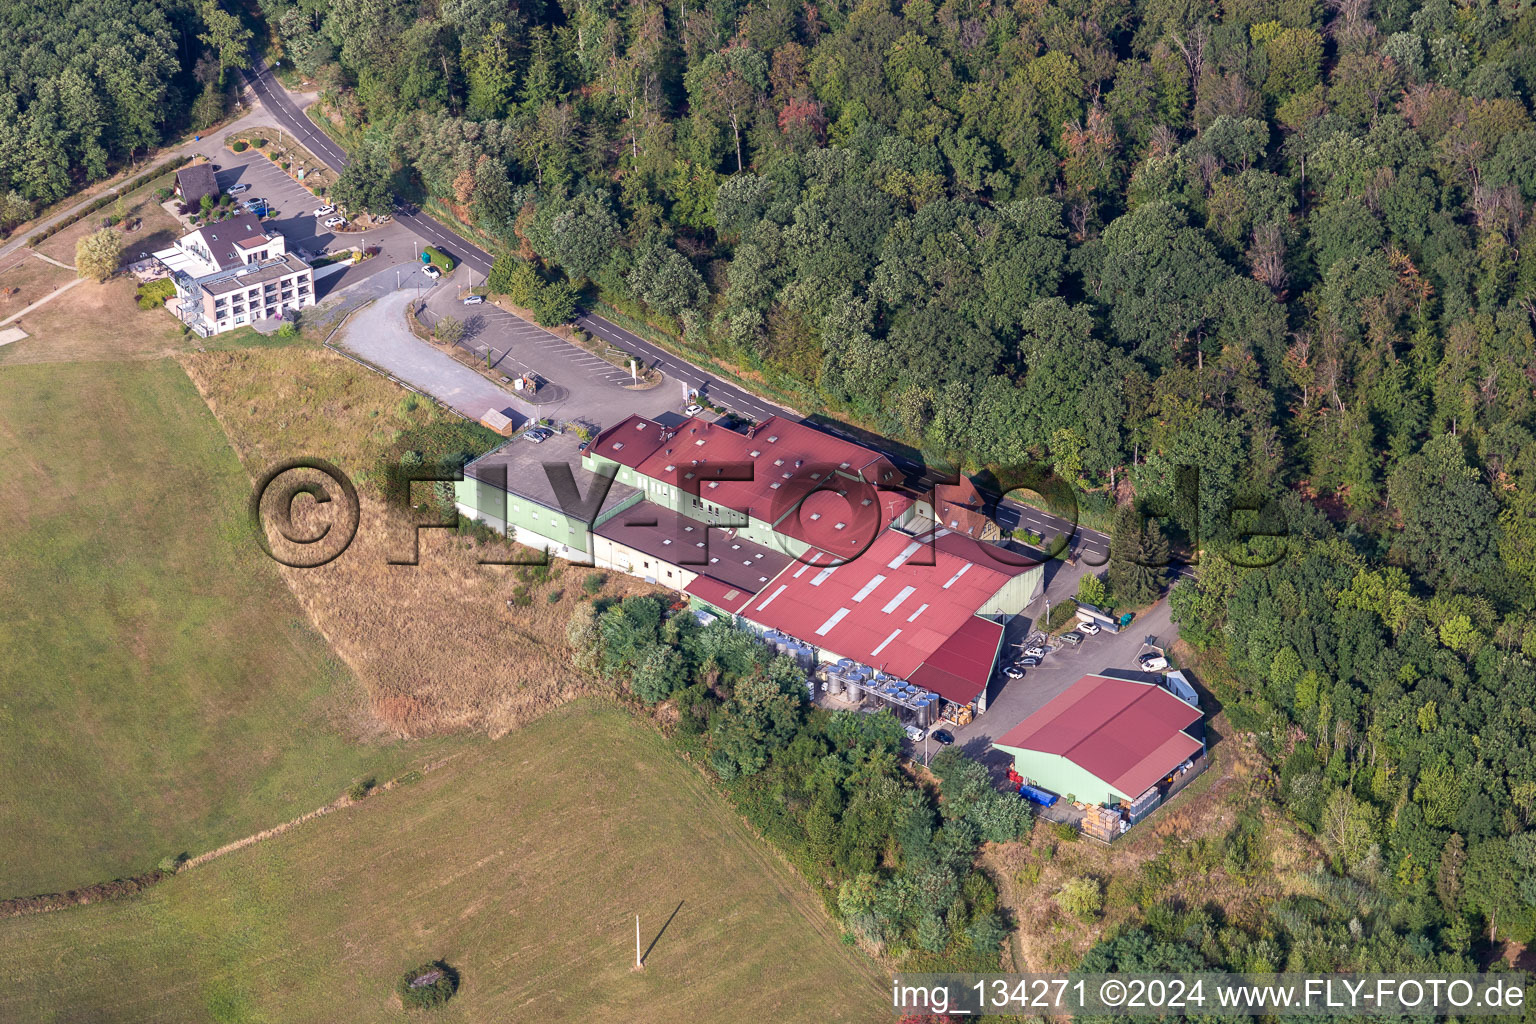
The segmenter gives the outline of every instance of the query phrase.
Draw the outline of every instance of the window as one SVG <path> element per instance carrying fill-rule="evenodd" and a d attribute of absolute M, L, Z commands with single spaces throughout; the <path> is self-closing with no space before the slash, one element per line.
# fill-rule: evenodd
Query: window
<path fill-rule="evenodd" d="M 624 442 L 615 442 L 612 448 L 616 451 L 621 450 L 624 446 Z"/>

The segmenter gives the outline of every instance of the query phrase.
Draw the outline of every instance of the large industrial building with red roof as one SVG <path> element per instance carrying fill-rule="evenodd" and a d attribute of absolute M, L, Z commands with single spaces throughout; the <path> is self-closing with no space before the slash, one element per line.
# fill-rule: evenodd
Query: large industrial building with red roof
<path fill-rule="evenodd" d="M 1132 822 L 1138 819 L 1137 809 L 1157 806 L 1159 784 L 1205 752 L 1203 733 L 1196 728 L 1203 717 L 1200 709 L 1157 684 L 1101 675 L 1086 675 L 992 744 L 1013 756 L 1015 770 L 1026 782 L 1085 805 L 1124 805 L 1133 809 Z"/>
<path fill-rule="evenodd" d="M 742 433 L 696 417 L 673 425 L 634 415 L 600 433 L 579 457 L 561 450 L 562 437 L 536 447 L 516 440 L 469 465 L 457 491 L 460 512 L 488 523 L 523 543 L 646 578 L 685 593 L 696 606 L 767 635 L 815 661 L 862 675 L 863 688 L 846 692 L 888 697 L 900 709 L 933 697 L 982 712 L 1006 622 L 1040 595 L 1043 569 L 981 539 L 973 521 L 963 531 L 947 526 L 959 502 L 905 490 L 903 474 L 881 453 L 783 417 L 773 417 Z M 543 467 L 568 457 L 575 491 L 558 500 L 555 476 Z M 602 501 L 595 495 L 610 480 Z"/>

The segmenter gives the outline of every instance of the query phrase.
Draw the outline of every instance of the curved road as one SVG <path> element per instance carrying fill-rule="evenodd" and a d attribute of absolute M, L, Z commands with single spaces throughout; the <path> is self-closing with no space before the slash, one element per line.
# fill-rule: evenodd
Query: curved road
<path fill-rule="evenodd" d="M 583 314 L 574 321 L 582 328 L 635 355 L 670 376 L 708 395 L 711 401 L 757 421 L 777 414 L 825 430 L 824 425 L 803 419 L 761 397 L 715 377 L 703 369 L 594 314 Z M 345 151 L 309 120 L 262 59 L 253 70 L 241 72 L 247 84 L 278 123 L 337 173 L 349 162 Z M 427 242 L 445 248 L 483 277 L 490 272 L 492 256 L 442 223 L 420 212 L 399 212 L 395 219 Z M 1008 500 L 997 507 L 998 522 L 1005 530 L 1023 526 L 1047 537 L 1073 530 L 1074 523 Z M 1108 536 L 1078 525 L 1076 549 L 1091 564 L 1101 565 L 1108 556 Z M 925 467 L 887 450 L 886 455 L 903 471 L 919 476 Z"/>

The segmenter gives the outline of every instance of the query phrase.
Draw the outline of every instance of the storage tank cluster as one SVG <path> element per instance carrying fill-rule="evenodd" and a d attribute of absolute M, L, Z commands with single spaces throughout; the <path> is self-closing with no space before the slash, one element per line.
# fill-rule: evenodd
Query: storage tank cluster
<path fill-rule="evenodd" d="M 803 668 L 810 668 L 814 661 L 814 655 L 811 647 L 775 630 L 768 630 L 762 636 L 763 642 L 772 647 L 777 653 L 790 655 Z"/>
<path fill-rule="evenodd" d="M 914 724 L 924 729 L 940 721 L 941 698 L 901 678 L 858 664 L 847 657 L 824 667 L 827 695 L 838 696 L 851 703 L 858 703 L 867 695 L 872 695 L 912 714 Z"/>

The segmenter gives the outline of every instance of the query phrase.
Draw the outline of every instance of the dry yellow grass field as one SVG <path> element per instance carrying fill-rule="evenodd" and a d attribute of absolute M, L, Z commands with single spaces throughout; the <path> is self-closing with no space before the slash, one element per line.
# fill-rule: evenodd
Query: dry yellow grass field
<path fill-rule="evenodd" d="M 253 479 L 281 460 L 314 455 L 336 464 L 358 484 L 362 506 L 357 537 L 342 555 L 323 567 L 280 570 L 312 621 L 367 688 L 378 720 L 401 736 L 468 728 L 498 735 L 595 686 L 567 664 L 562 640 L 572 607 L 583 598 L 581 583 L 590 571 L 554 561 L 549 580 L 521 582 L 516 567 L 480 564 L 480 558 L 520 557 L 507 545 L 484 549 L 450 530 L 421 531 L 418 565 L 391 565 L 411 553 L 410 528 L 381 501 L 380 468 L 407 436 L 451 424 L 454 418 L 339 356 L 310 346 L 186 354 L 182 363 L 219 420 Z M 655 590 L 629 577 L 607 573 L 604 594 L 618 596 Z M 525 587 L 528 603 L 510 605 L 518 586 Z"/>
<path fill-rule="evenodd" d="M 75 275 L 70 270 L 56 266 L 36 257 L 28 250 L 23 249 L 0 258 L 0 321 L 8 318 L 74 279 Z"/>

